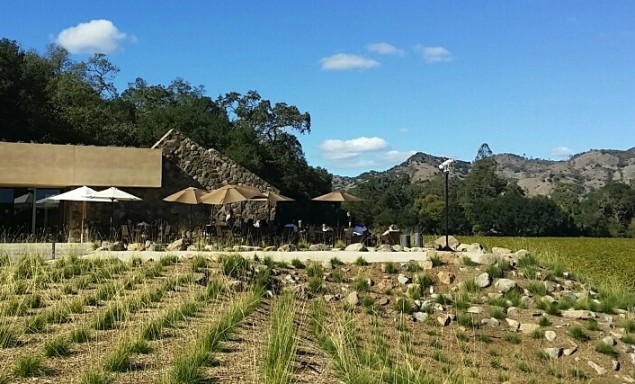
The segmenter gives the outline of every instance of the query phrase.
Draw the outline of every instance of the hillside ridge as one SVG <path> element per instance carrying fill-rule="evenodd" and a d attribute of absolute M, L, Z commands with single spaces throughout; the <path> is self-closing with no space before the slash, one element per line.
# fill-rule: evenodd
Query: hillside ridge
<path fill-rule="evenodd" d="M 594 149 L 576 154 L 565 160 L 551 160 L 535 158 L 529 158 L 511 153 L 500 153 L 492 156 L 497 162 L 497 172 L 502 176 L 516 181 L 528 196 L 549 195 L 557 183 L 564 182 L 578 184 L 588 191 L 602 187 L 611 181 L 629 183 L 635 179 L 635 146 L 627 150 Z M 436 156 L 421 152 L 417 152 L 402 163 L 382 172 L 372 171 L 363 173 L 354 177 L 333 175 L 333 189 L 350 189 L 373 176 L 397 174 L 406 174 L 413 183 L 423 182 L 431 180 L 441 173 L 438 167 L 447 157 Z M 454 164 L 453 173 L 460 177 L 464 177 L 468 172 L 472 163 L 458 159 Z"/>

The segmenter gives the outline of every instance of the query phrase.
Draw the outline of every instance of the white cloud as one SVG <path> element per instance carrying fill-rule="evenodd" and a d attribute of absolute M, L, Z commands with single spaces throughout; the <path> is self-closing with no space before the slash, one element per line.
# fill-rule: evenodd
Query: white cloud
<path fill-rule="evenodd" d="M 325 152 L 356 153 L 380 151 L 388 148 L 388 144 L 384 139 L 377 137 L 366 137 L 364 136 L 348 140 L 328 139 L 320 143 L 320 148 Z"/>
<path fill-rule="evenodd" d="M 404 135 L 409 133 L 409 129 L 404 127 L 402 128 L 401 128 L 397 131 L 401 134 Z"/>
<path fill-rule="evenodd" d="M 360 156 L 360 152 L 325 152 L 323 155 L 324 158 L 328 160 L 339 160 L 350 159 L 355 158 Z"/>
<path fill-rule="evenodd" d="M 403 151 L 405 152 L 395 150 L 391 150 L 391 151 L 386 152 L 383 154 L 383 158 L 386 162 L 398 164 L 403 162 L 416 153 L 418 152 L 414 151 Z"/>
<path fill-rule="evenodd" d="M 368 44 L 366 48 L 368 51 L 382 55 L 403 55 L 404 51 L 388 43 L 382 42 L 378 42 L 380 43 L 376 43 Z"/>
<path fill-rule="evenodd" d="M 554 157 L 567 157 L 574 154 L 573 150 L 565 146 L 561 146 L 553 148 L 552 147 L 551 154 Z"/>
<path fill-rule="evenodd" d="M 375 60 L 353 54 L 347 54 L 341 53 L 330 56 L 321 59 L 321 68 L 328 71 L 335 70 L 367 69 L 378 67 L 381 64 Z"/>
<path fill-rule="evenodd" d="M 92 20 L 86 23 L 81 23 L 75 26 L 64 29 L 58 35 L 56 39 L 56 43 L 68 50 L 71 53 L 112 53 L 118 48 L 119 44 L 127 38 L 126 34 L 122 32 L 109 20 L 99 19 L 101 20 Z"/>
<path fill-rule="evenodd" d="M 436 47 L 417 45 L 415 47 L 415 51 L 421 54 L 426 63 L 432 64 L 435 63 L 448 62 L 453 60 L 453 56 L 450 51 L 443 47 L 438 46 Z"/>

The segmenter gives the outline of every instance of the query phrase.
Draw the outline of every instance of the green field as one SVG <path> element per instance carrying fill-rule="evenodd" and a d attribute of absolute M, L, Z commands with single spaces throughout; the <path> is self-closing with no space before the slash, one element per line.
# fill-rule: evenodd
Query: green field
<path fill-rule="evenodd" d="M 462 243 L 479 243 L 489 250 L 493 247 L 505 247 L 513 250 L 526 249 L 538 257 L 543 262 L 560 266 L 591 282 L 599 288 L 610 290 L 627 290 L 635 294 L 635 239 L 629 238 L 538 238 L 512 237 L 484 237 L 462 236 L 458 238 Z"/>

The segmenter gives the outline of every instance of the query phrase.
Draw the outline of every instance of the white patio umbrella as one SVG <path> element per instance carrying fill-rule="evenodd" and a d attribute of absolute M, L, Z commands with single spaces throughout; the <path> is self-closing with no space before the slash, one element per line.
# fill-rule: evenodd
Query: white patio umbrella
<path fill-rule="evenodd" d="M 90 196 L 91 198 L 106 199 L 111 202 L 111 209 L 110 226 L 112 232 L 113 226 L 114 201 L 139 201 L 143 199 L 123 191 L 115 187 L 111 187 L 109 188 L 95 193 Z"/>
<path fill-rule="evenodd" d="M 91 197 L 96 193 L 96 191 L 86 186 L 83 186 L 67 192 L 45 198 L 44 201 L 70 201 L 83 202 L 81 228 L 80 242 L 83 243 L 84 231 L 84 223 L 86 215 L 86 202 L 110 202 L 109 199 Z"/>

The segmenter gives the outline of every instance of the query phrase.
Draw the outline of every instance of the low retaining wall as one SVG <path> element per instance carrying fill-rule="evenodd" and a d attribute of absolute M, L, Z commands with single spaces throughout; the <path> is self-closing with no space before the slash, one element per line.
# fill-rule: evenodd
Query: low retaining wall
<path fill-rule="evenodd" d="M 93 252 L 93 245 L 90 243 L 78 244 L 80 243 L 0 243 L 0 254 L 7 253 L 13 261 L 27 255 L 38 255 L 46 260 L 60 258 L 69 255 L 75 255 L 82 256 Z"/>
<path fill-rule="evenodd" d="M 420 261 L 428 260 L 428 256 L 427 251 L 409 252 L 363 252 L 341 251 L 296 251 L 284 252 L 246 251 L 244 252 L 230 252 L 233 254 L 240 254 L 243 258 L 253 259 L 255 255 L 260 258 L 269 257 L 274 261 L 282 261 L 289 262 L 296 258 L 304 262 L 308 260 L 323 262 L 336 258 L 346 263 L 354 263 L 360 256 L 370 263 L 395 262 L 407 262 L 411 260 Z M 227 254 L 228 252 L 185 251 L 169 252 L 139 251 L 137 252 L 129 251 L 107 251 L 102 252 L 94 252 L 86 257 L 116 257 L 122 260 L 127 261 L 134 257 L 138 257 L 145 261 L 151 259 L 157 260 L 168 255 L 176 255 L 180 257 L 192 257 L 196 255 L 207 256 L 216 256 L 220 254 Z"/>

